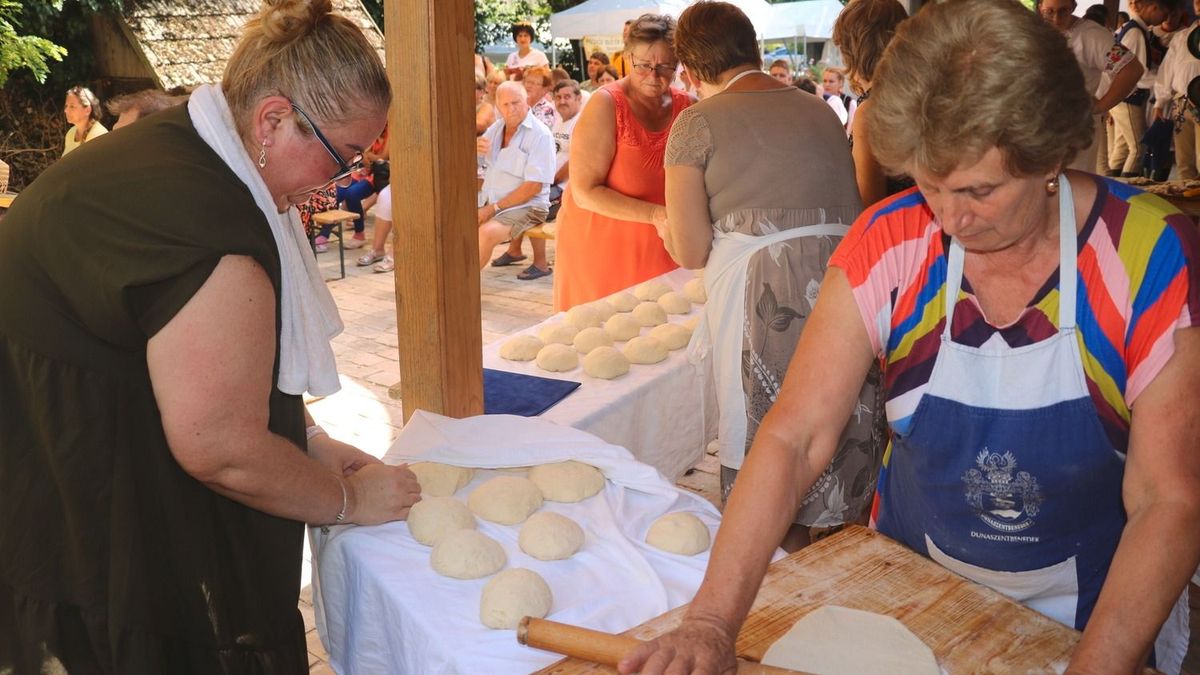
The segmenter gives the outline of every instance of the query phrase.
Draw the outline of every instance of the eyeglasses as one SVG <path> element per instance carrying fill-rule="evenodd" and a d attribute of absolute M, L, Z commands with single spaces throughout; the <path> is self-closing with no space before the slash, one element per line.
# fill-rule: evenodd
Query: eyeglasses
<path fill-rule="evenodd" d="M 311 129 L 313 133 L 337 164 L 338 172 L 322 185 L 313 189 L 318 189 L 333 184 L 343 182 L 353 173 L 364 168 L 364 161 L 362 153 L 357 153 L 352 159 L 350 163 L 346 162 L 335 150 L 331 144 L 308 115 L 293 102 L 290 107 L 301 116 Z"/>
<path fill-rule="evenodd" d="M 661 78 L 674 77 L 679 64 L 662 64 L 657 66 L 647 63 L 631 62 L 632 67 L 635 72 L 641 76 L 647 76 L 653 73 Z"/>

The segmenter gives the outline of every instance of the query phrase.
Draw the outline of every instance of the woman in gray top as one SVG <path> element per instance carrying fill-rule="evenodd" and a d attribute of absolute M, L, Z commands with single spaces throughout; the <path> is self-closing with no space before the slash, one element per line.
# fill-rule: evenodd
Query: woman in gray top
<path fill-rule="evenodd" d="M 762 71 L 753 24 L 736 6 L 722 2 L 701 2 L 690 7 L 678 18 L 677 55 L 703 95 L 702 101 L 680 114 L 672 128 L 665 157 L 668 224 L 661 232 L 669 252 L 683 267 L 703 269 L 708 301 L 693 349 L 710 349 L 720 411 L 719 434 L 723 500 L 727 497 L 760 421 L 773 404 L 808 315 L 812 310 L 830 255 L 862 208 L 845 131 L 829 107 L 820 98 L 783 84 Z M 783 542 L 790 550 L 809 544 L 812 529 L 835 528 L 862 517 L 872 498 L 883 445 L 882 426 L 873 423 L 879 411 L 876 377 L 862 391 L 858 413 L 844 431 L 839 455 L 798 506 L 795 524 Z"/>

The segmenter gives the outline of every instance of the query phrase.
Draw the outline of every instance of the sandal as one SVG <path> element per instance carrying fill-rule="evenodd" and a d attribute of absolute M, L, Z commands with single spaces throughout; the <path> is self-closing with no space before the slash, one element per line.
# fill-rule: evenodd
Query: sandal
<path fill-rule="evenodd" d="M 385 253 L 382 251 L 373 251 L 373 250 L 366 253 L 357 259 L 357 265 L 361 267 L 369 266 L 376 262 L 381 260 L 385 257 Z"/>
<path fill-rule="evenodd" d="M 343 245 L 345 249 L 351 250 L 360 248 L 366 245 L 365 236 L 364 238 L 352 237 L 345 240 Z"/>
<path fill-rule="evenodd" d="M 507 251 L 491 262 L 491 266 L 496 267 L 500 267 L 507 266 L 526 259 L 526 255 L 511 256 Z"/>
<path fill-rule="evenodd" d="M 552 273 L 552 269 L 541 269 L 531 264 L 530 266 L 516 276 L 520 280 L 533 280 L 548 276 Z"/>
<path fill-rule="evenodd" d="M 374 265 L 373 269 L 375 273 L 381 273 L 392 272 L 394 269 L 394 259 L 390 256 L 384 256 L 381 261 Z"/>

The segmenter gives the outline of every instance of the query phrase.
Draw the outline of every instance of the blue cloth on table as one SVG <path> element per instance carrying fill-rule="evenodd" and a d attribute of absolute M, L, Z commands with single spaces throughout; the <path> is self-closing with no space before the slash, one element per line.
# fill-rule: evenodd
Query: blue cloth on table
<path fill-rule="evenodd" d="M 529 417 L 536 416 L 546 411 L 579 387 L 581 383 L 484 368 L 483 372 L 484 388 L 484 414 L 510 414 Z"/>

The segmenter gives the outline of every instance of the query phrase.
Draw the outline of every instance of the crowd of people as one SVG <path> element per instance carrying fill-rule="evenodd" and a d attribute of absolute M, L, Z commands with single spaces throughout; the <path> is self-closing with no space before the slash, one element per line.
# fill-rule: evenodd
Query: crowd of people
<path fill-rule="evenodd" d="M 1074 0 L 1042 0 L 1034 13 L 1015 0 L 944 0 L 909 16 L 898 0 L 850 0 L 833 29 L 845 68 L 824 68 L 819 82 L 784 61 L 764 65 L 752 21 L 732 3 L 701 0 L 674 17 L 648 14 L 627 21 L 621 52 L 590 54 L 584 83 L 550 66 L 527 23 L 512 27 L 517 48 L 502 68 L 475 58 L 479 264 L 503 267 L 533 257 L 518 278 L 553 277 L 554 309 L 566 311 L 681 267 L 702 271 L 708 299 L 692 343 L 713 363 L 724 513 L 702 585 L 678 628 L 626 655 L 621 672 L 727 672 L 734 668 L 734 642 L 776 549 L 796 550 L 849 523 L 865 523 L 939 564 L 1083 632 L 1069 669 L 1129 673 L 1146 664 L 1177 673 L 1188 645 L 1186 587 L 1200 560 L 1200 462 L 1193 446 L 1200 414 L 1200 233 L 1171 204 L 1102 173 L 1139 174 L 1148 144 L 1138 123 L 1168 127 L 1181 177 L 1195 176 L 1197 110 L 1187 92 L 1200 67 L 1179 0 L 1131 0 L 1129 17 L 1116 32 L 1075 14 Z M 377 54 L 354 24 L 332 12 L 330 0 L 267 4 L 249 25 L 218 86 L 198 87 L 183 106 L 150 94 L 111 103 L 123 129 L 100 142 L 100 102 L 83 86 L 67 92 L 64 157 L 28 188 L 4 220 L 13 241 L 0 252 L 0 397 L 17 407 L 0 427 L 0 492 L 21 497 L 0 501 L 0 670 L 173 671 L 299 672 L 308 665 L 297 603 L 303 523 L 379 523 L 404 518 L 421 491 L 414 475 L 328 437 L 304 409 L 303 394 L 324 395 L 339 387 L 329 339 L 342 328 L 301 223 L 329 202 L 359 213 L 348 247 L 367 246 L 362 212 L 378 199 L 374 239 L 357 263 L 392 270 L 385 246 L 393 221 L 385 123 L 392 90 Z M 543 238 L 522 237 L 553 218 L 557 225 L 554 270 Z M 144 188 L 141 200 L 123 199 L 130 180 Z M 318 54 L 341 56 L 334 72 Z"/>

